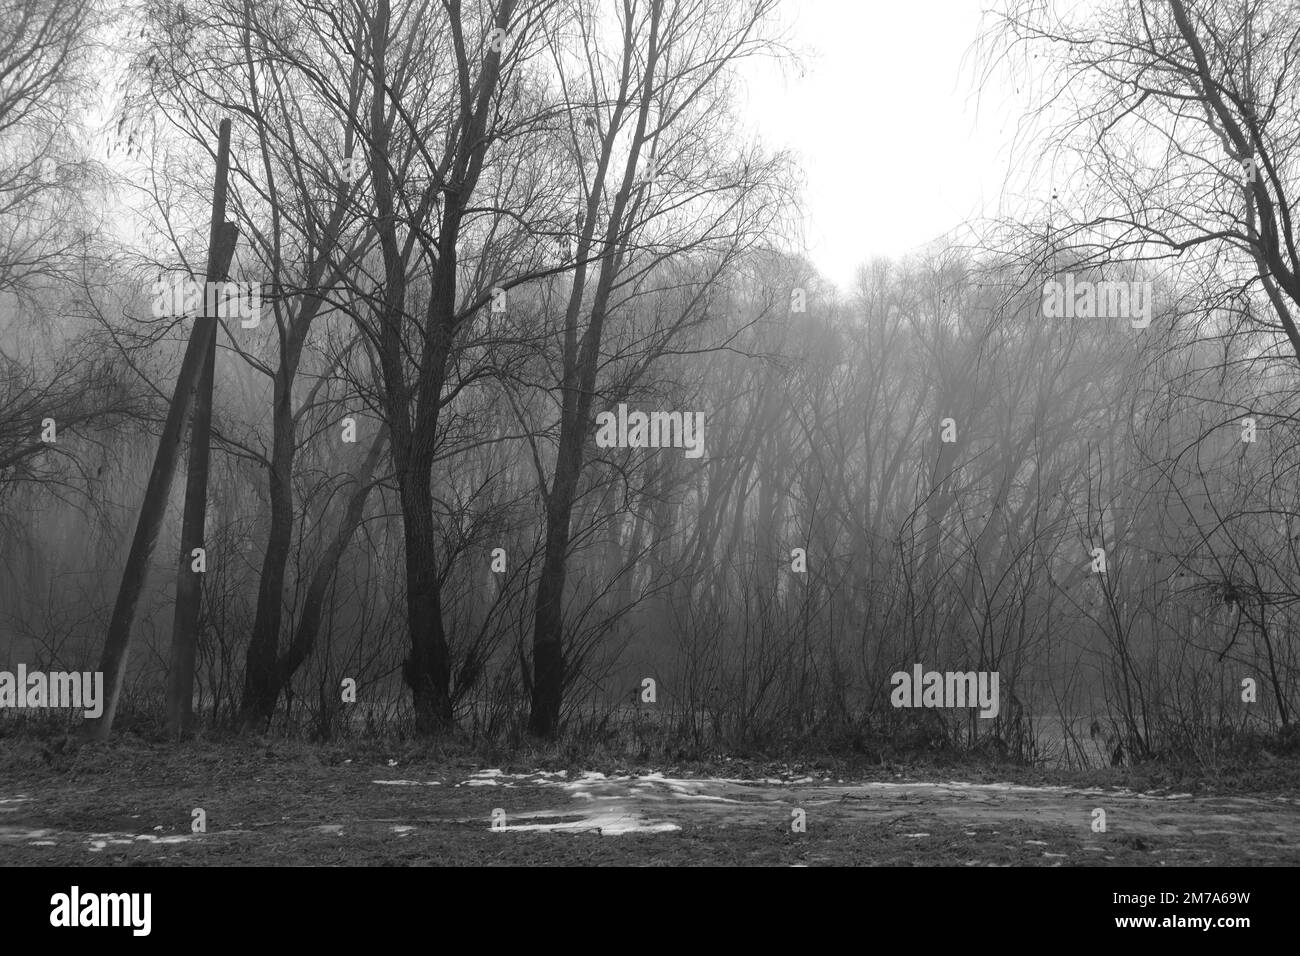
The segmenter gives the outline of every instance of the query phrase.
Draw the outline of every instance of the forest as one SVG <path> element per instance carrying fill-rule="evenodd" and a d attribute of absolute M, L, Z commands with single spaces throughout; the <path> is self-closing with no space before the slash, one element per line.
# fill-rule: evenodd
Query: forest
<path fill-rule="evenodd" d="M 1002 209 L 919 248 L 864 259 L 849 289 L 827 280 L 802 248 L 802 160 L 753 133 L 744 72 L 796 62 L 779 0 L 207 0 L 0 0 L 0 669 L 104 673 L 103 713 L 0 711 L 0 730 L 60 733 L 457 741 L 468 747 L 557 746 L 651 757 L 729 753 L 933 754 L 1077 767 L 1173 760 L 1210 769 L 1245 753 L 1294 754 L 1300 689 L 1300 257 L 1290 195 L 1300 191 L 1300 20 L 1292 0 L 1109 0 L 1077 5 L 1001 0 L 970 47 L 975 85 L 1009 76 L 1027 95 L 1014 146 L 1022 189 Z M 990 707 L 899 707 L 890 676 L 916 669 L 993 675 Z M 900 162 L 898 181 L 862 187 L 925 191 Z M 846 92 L 845 111 L 863 109 L 880 91 Z"/>

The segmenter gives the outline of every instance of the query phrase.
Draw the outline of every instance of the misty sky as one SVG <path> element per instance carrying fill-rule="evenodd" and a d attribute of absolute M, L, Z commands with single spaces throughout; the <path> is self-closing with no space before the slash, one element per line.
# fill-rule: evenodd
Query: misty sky
<path fill-rule="evenodd" d="M 769 146 L 797 152 L 807 178 L 805 236 L 811 259 L 822 273 L 847 290 L 859 264 L 875 256 L 898 257 L 945 233 L 963 239 L 961 223 L 996 211 L 1009 162 L 1011 135 L 1025 105 L 1002 85 L 977 90 L 978 65 L 970 50 L 981 29 L 983 0 L 932 0 L 908 5 L 857 0 L 809 0 L 788 6 L 791 45 L 805 51 L 805 75 L 793 70 L 783 76 L 768 62 L 749 64 L 745 70 L 752 127 Z"/>

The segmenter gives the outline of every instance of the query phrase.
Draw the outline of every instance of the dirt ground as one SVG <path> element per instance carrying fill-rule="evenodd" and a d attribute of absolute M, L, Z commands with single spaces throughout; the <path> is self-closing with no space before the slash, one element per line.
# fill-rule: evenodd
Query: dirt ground
<path fill-rule="evenodd" d="M 927 866 L 1300 865 L 1300 801 L 1291 772 L 1241 786 L 1152 786 L 1153 781 L 1122 774 L 1103 780 L 1015 768 L 848 769 L 828 762 L 789 765 L 725 759 L 708 766 L 584 767 L 485 764 L 407 750 L 382 751 L 272 743 L 196 743 L 176 747 L 139 741 L 64 752 L 39 744 L 0 741 L 0 864 L 7 865 L 654 865 L 908 865 Z M 194 810 L 204 811 L 207 832 L 193 832 Z M 1105 811 L 1105 833 L 1096 830 L 1097 810 Z M 793 832 L 801 811 L 807 832 Z"/>

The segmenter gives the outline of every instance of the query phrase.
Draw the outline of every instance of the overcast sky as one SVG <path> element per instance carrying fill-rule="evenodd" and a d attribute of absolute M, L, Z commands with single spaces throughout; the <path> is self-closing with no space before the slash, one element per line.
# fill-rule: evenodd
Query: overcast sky
<path fill-rule="evenodd" d="M 978 65 L 971 48 L 979 35 L 985 11 L 995 0 L 918 0 L 912 3 L 885 3 L 880 0 L 788 0 L 780 6 L 790 45 L 803 53 L 803 73 L 791 66 L 783 72 L 769 60 L 752 60 L 740 68 L 747 88 L 749 125 L 771 149 L 789 149 L 797 155 L 806 178 L 804 237 L 810 259 L 823 275 L 848 292 L 858 266 L 877 256 L 898 258 L 945 234 L 965 240 L 962 224 L 997 210 L 1010 156 L 1011 134 L 1027 103 L 1003 84 L 977 89 Z"/>
<path fill-rule="evenodd" d="M 795 71 L 783 77 L 769 62 L 755 62 L 745 69 L 751 125 L 770 147 L 791 149 L 799 155 L 807 178 L 805 235 L 811 260 L 826 277 L 847 290 L 859 265 L 875 256 L 899 257 L 927 242 L 958 229 L 963 222 L 996 210 L 1008 163 L 1010 138 L 1024 105 L 1003 86 L 977 91 L 975 57 L 969 52 L 980 31 L 985 0 L 923 0 L 913 3 L 884 3 L 873 0 L 802 0 L 786 5 L 792 44 L 807 51 L 804 76 Z"/>

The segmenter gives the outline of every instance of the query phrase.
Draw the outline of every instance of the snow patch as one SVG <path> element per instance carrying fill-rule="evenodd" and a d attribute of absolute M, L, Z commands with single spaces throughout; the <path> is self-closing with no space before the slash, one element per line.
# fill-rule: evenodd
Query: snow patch
<path fill-rule="evenodd" d="M 495 828 L 497 832 L 521 831 L 555 832 L 589 832 L 595 830 L 602 835 L 620 835 L 630 833 L 662 833 L 680 830 L 680 825 L 665 821 L 648 821 L 638 813 L 598 812 L 589 815 L 580 820 L 570 820 L 552 823 L 524 823 Z M 551 816 L 567 816 L 571 815 L 556 811 L 532 814 L 528 819 Z"/>
<path fill-rule="evenodd" d="M 435 786 L 440 785 L 439 781 L 422 782 L 413 780 L 399 779 L 395 780 L 373 780 L 372 784 L 383 785 L 412 786 Z"/>
<path fill-rule="evenodd" d="M 49 835 L 52 831 L 45 829 L 30 829 L 4 826 L 0 828 L 0 841 L 14 841 L 38 839 Z"/>

